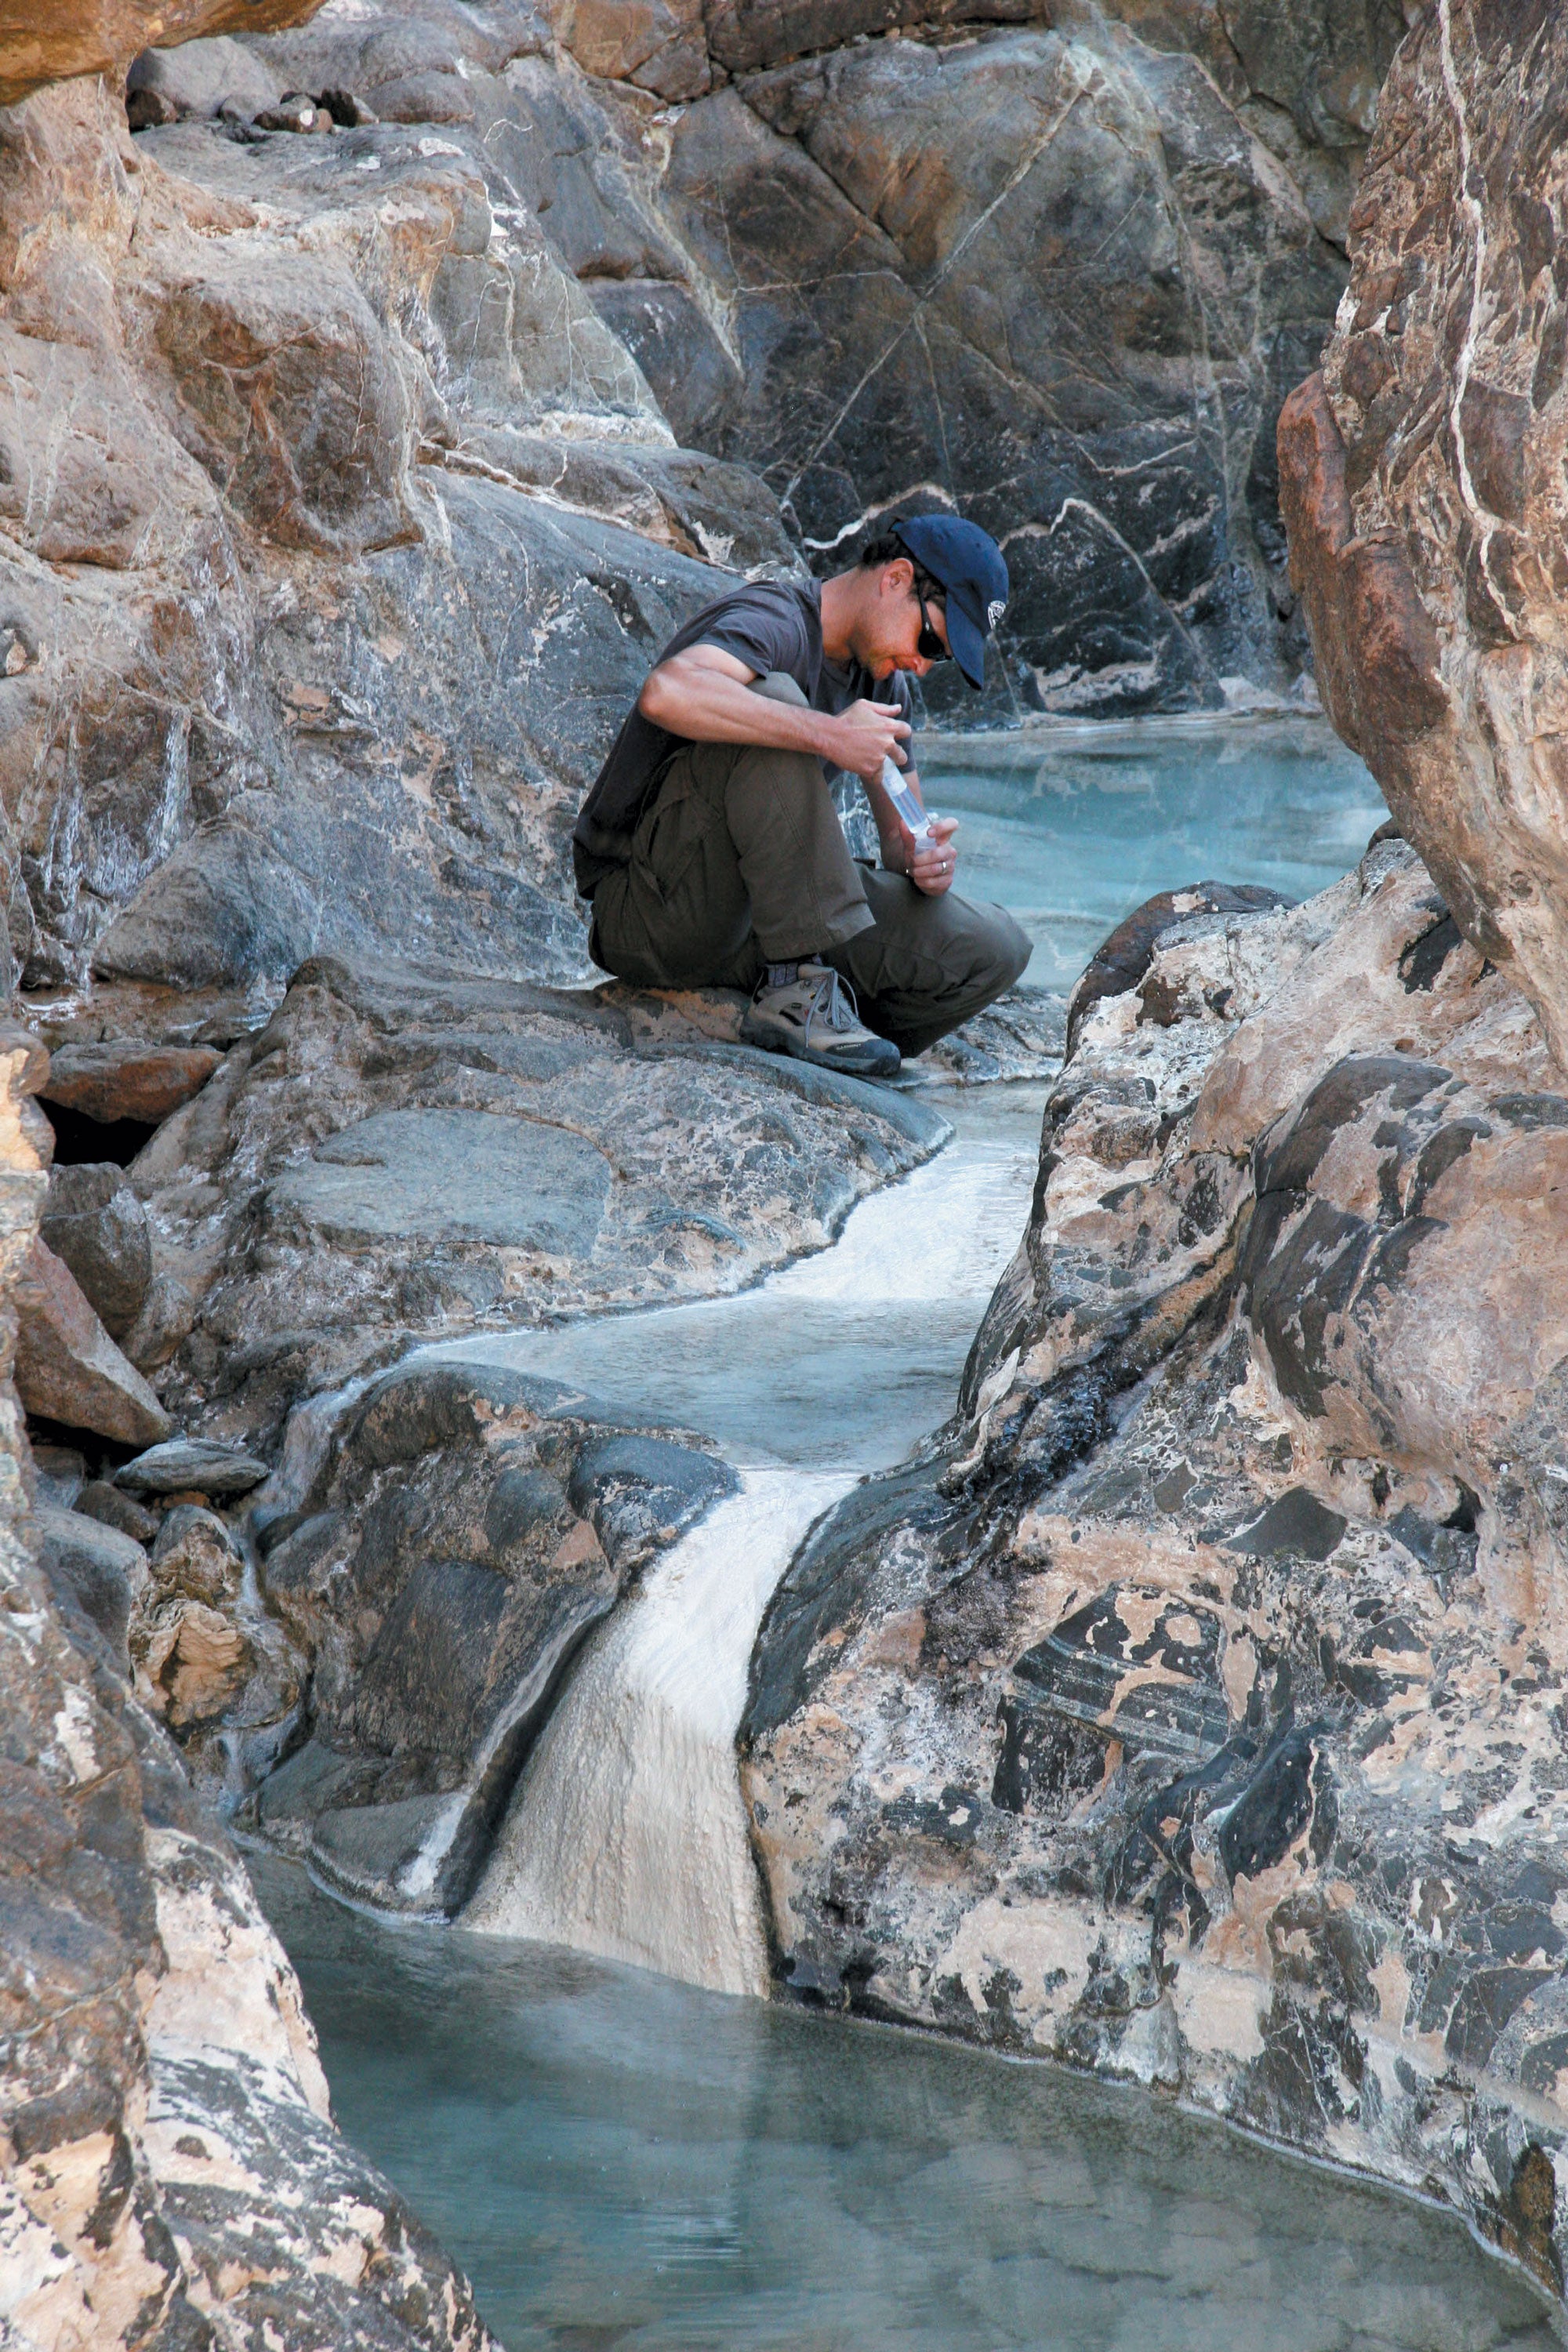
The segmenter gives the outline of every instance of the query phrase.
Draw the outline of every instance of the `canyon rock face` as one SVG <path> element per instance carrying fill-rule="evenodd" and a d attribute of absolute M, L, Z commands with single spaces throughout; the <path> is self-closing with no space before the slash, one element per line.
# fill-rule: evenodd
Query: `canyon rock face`
<path fill-rule="evenodd" d="M 832 565 L 858 526 L 904 502 L 958 506 L 1006 541 L 1016 589 L 993 688 L 982 704 L 937 679 L 938 714 L 1189 708 L 1291 684 L 1304 657 L 1275 501 L 1274 421 L 1282 395 L 1315 361 L 1343 283 L 1343 214 L 1404 10 L 1390 0 L 1319 0 L 1286 29 L 1266 6 L 1053 10 L 1049 26 L 916 11 L 907 38 L 799 9 L 478 9 L 442 0 L 384 8 L 332 1 L 294 31 L 181 16 L 171 32 L 214 31 L 136 68 L 151 126 L 132 138 L 115 89 L 89 74 L 49 83 L 0 124 L 0 785 L 9 935 L 22 984 L 35 992 L 102 977 L 271 992 L 311 952 L 366 953 L 555 982 L 582 973 L 584 940 L 564 847 L 575 804 L 659 640 L 735 570 Z M 259 97 L 337 92 L 345 128 L 257 131 Z"/>
<path fill-rule="evenodd" d="M 1047 1108 L 1034 1215 L 975 1342 L 956 1420 L 900 1471 L 869 1483 L 820 1523 L 778 1591 L 755 1654 L 742 1766 L 786 1989 L 1184 2095 L 1276 2140 L 1443 2198 L 1560 2298 L 1568 2248 L 1568 2010 L 1564 2009 L 1563 1382 L 1568 1363 L 1559 762 L 1563 290 L 1552 276 L 1563 194 L 1559 121 L 1568 55 L 1555 11 L 1436 4 L 1394 64 L 1351 224 L 1352 280 L 1322 370 L 1286 403 L 1279 441 L 1282 503 L 1326 706 L 1384 784 L 1396 820 L 1347 882 L 1294 911 L 1163 902 L 1110 943 L 1071 1009 L 1068 1059 Z"/>
<path fill-rule="evenodd" d="M 1524 996 L 1463 937 L 1415 853 L 1390 838 L 1348 880 L 1296 910 L 1172 913 L 1119 992 L 1089 1002 L 1047 1111 L 1035 1213 L 975 1341 L 956 1420 L 904 1467 L 859 1489 L 817 1527 L 775 1595 L 754 1655 L 742 1773 L 788 1990 L 1164 2089 L 1294 2147 L 1443 2197 L 1560 2294 L 1568 2221 L 1556 2179 L 1568 2153 L 1568 2021 L 1562 1961 L 1564 1833 L 1562 1387 L 1568 1359 L 1567 1100 L 1542 1027 Z"/>
<path fill-rule="evenodd" d="M 1321 374 L 1293 397 L 1280 426 L 1280 460 L 1295 576 L 1310 616 L 1323 696 L 1341 733 L 1361 749 L 1467 936 L 1513 977 L 1535 1004 L 1560 1059 L 1568 1049 L 1568 793 L 1562 750 L 1568 705 L 1563 620 L 1568 300 L 1563 236 L 1568 185 L 1560 121 L 1568 78 L 1568 33 L 1560 12 L 1542 5 L 1460 7 L 1442 0 L 1401 54 L 1380 102 L 1379 128 L 1353 215 L 1352 277 Z"/>
<path fill-rule="evenodd" d="M 9 223 L 47 216 L 47 236 L 0 241 L 0 329 L 11 362 L 0 433 L 5 723 L 0 786 L 8 828 L 10 938 L 26 987 L 79 982 L 89 971 L 180 987 L 279 987 L 309 952 L 345 948 L 548 978 L 586 968 L 564 850 L 574 806 L 658 642 L 725 578 L 700 558 L 791 563 L 771 499 L 738 469 L 676 450 L 638 369 L 601 321 L 485 147 L 403 126 L 236 142 L 228 124 L 193 120 L 132 140 L 119 102 L 100 82 L 58 84 L 0 121 L 0 204 Z"/>
<path fill-rule="evenodd" d="M 33 1474 L 9 1370 L 16 1316 L 6 1304 L 0 1346 L 0 1702 L 6 1728 L 0 1829 L 0 1948 L 4 1952 L 4 2040 L 0 2043 L 0 2326 L 17 2346 L 366 2345 L 437 2352 L 485 2352 L 489 2342 L 463 2282 L 398 2195 L 340 2138 L 294 1975 L 256 1903 L 239 1860 L 193 1790 L 170 1737 L 132 1695 L 124 1675 L 124 1591 L 118 1660 L 104 1621 L 77 1605 L 87 1576 L 142 1551 L 132 1538 L 65 1507 L 32 1504 Z M 45 1077 L 45 1058 L 24 1032 L 0 1034 L 0 1253 L 9 1294 L 34 1238 L 45 1195 L 49 1134 L 31 1098 Z"/>
<path fill-rule="evenodd" d="M 448 20 L 433 9 L 321 16 L 253 49 L 300 87 L 363 87 L 379 113 L 439 121 L 457 143 L 481 131 L 606 324 L 634 355 L 679 436 L 760 473 L 816 569 L 899 505 L 957 507 L 1002 538 L 1016 575 L 999 673 L 982 710 L 952 684 L 934 681 L 931 708 L 946 716 L 1215 707 L 1246 686 L 1284 690 L 1301 667 L 1275 496 L 1274 426 L 1281 397 L 1314 362 L 1342 289 L 1346 213 L 1383 72 L 1406 19 L 1394 5 L 1310 8 L 1287 31 L 1274 9 L 1031 8 L 1003 0 L 976 12 L 787 8 L 562 9 L 554 55 L 514 58 L 493 79 L 471 47 L 457 78 Z"/>

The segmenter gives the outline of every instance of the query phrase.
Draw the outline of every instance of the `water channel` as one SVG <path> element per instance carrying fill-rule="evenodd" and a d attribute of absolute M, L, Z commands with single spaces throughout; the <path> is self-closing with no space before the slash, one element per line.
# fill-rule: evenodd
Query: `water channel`
<path fill-rule="evenodd" d="M 860 1205 L 837 1245 L 740 1297 L 471 1344 L 469 1350 L 572 1378 L 600 1397 L 710 1432 L 742 1473 L 742 1490 L 663 1561 L 591 1645 L 531 1759 L 474 1904 L 458 1928 L 386 1923 L 344 1910 L 285 1865 L 262 1860 L 258 1882 L 302 1976 L 342 2125 L 400 2186 L 469 2273 L 487 2320 L 507 2347 L 667 2352 L 1011 2352 L 1011 2347 L 1237 2352 L 1541 2352 L 1554 2340 L 1536 2295 L 1441 2215 L 1248 2147 L 1219 2128 L 1041 2067 L 1011 2065 L 921 2038 L 764 2003 L 765 1952 L 731 1754 L 752 1628 L 801 1532 L 858 1475 L 897 1460 L 949 1411 L 969 1339 L 1027 1213 L 1043 1085 L 928 1090 L 955 1127 L 954 1141 L 907 1182 Z M 1382 812 L 1369 780 L 1319 724 L 1285 721 L 1087 730 L 928 745 L 921 764 L 930 800 L 963 819 L 973 891 L 1012 904 L 1037 942 L 1031 982 L 1064 985 L 1110 925 L 1152 890 L 1199 878 L 1266 881 L 1299 896 L 1345 869 Z"/>

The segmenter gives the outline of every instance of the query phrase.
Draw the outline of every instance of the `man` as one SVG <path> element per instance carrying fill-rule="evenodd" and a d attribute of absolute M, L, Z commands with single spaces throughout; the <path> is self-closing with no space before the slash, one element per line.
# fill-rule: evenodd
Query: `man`
<path fill-rule="evenodd" d="M 919 780 L 904 749 L 911 734 L 910 681 L 951 656 L 973 688 L 983 685 L 984 640 L 1005 607 L 1008 574 L 997 544 L 974 524 L 942 515 L 896 520 L 851 569 L 820 583 L 763 582 L 734 588 L 685 625 L 661 654 L 584 805 L 574 835 L 577 886 L 592 902 L 591 953 L 600 967 L 638 985 L 718 984 L 752 993 L 740 1033 L 747 1042 L 838 1070 L 883 1077 L 1005 992 L 1028 961 L 1029 941 L 1003 908 L 972 905 L 953 892 L 955 823 L 938 818 L 922 844 L 900 819 L 881 781 L 889 755 L 919 798 Z M 829 786 L 838 772 L 857 774 L 865 787 L 880 840 L 880 871 L 850 856 Z"/>

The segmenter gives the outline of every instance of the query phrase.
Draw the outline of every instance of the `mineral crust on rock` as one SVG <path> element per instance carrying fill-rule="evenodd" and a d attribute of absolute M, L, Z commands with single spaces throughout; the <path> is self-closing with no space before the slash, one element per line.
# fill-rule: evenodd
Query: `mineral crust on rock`
<path fill-rule="evenodd" d="M 1562 1922 L 1567 1896 L 1561 1391 L 1568 1353 L 1568 1097 L 1529 1002 L 1464 939 L 1413 852 L 1385 840 L 1345 882 L 1297 909 L 1179 915 L 1148 940 L 1131 986 L 1088 1002 L 1047 1111 L 1035 1213 L 974 1344 L 955 1422 L 905 1467 L 860 1487 L 816 1528 L 774 1596 L 754 1657 L 742 1771 L 786 1989 L 1172 2091 L 1281 2141 L 1445 2198 L 1559 2294 L 1568 2220 L 1553 2183 L 1568 2146 L 1568 2029 Z"/>

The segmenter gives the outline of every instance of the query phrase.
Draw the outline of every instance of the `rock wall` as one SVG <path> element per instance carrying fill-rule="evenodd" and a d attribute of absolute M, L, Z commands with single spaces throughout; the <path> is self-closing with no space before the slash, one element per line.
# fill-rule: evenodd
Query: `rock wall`
<path fill-rule="evenodd" d="M 1157 902 L 1108 942 L 1074 999 L 1067 1067 L 1047 1108 L 1034 1214 L 977 1339 L 954 1425 L 823 1522 L 781 1586 L 755 1655 L 742 1768 L 786 1985 L 801 1997 L 909 2021 L 1188 2096 L 1258 2132 L 1445 2200 L 1560 2298 L 1568 2236 L 1563 1963 L 1563 1381 L 1568 1352 L 1560 1140 L 1563 1129 L 1558 686 L 1562 25 L 1557 11 L 1437 4 L 1394 64 L 1351 227 L 1352 278 L 1322 371 L 1287 402 L 1279 436 L 1282 502 L 1329 711 L 1384 782 L 1395 819 L 1346 884 L 1293 912 L 1216 907 L 1197 890 Z"/>
<path fill-rule="evenodd" d="M 807 9 L 479 9 L 443 0 L 383 8 L 329 4 L 300 29 L 187 42 L 139 64 L 135 138 L 110 81 L 56 79 L 0 122 L 0 333 L 8 363 L 0 411 L 0 840 L 15 968 L 29 992 L 79 985 L 88 974 L 275 991 L 309 952 L 369 953 L 552 980 L 583 969 L 564 844 L 574 806 L 658 641 L 727 566 L 832 564 L 858 530 L 903 502 L 958 506 L 1005 539 L 1017 583 L 996 683 L 983 709 L 938 681 L 937 715 L 1188 708 L 1290 687 L 1305 654 L 1275 503 L 1274 416 L 1318 352 L 1343 282 L 1342 225 L 1381 72 L 1404 22 L 1393 0 L 1320 0 L 1288 28 L 1262 6 L 1079 7 L 829 25 Z M 251 127 L 289 88 L 338 95 L 346 123 L 324 137 Z M 105 17 L 91 36 L 122 71 L 131 20 Z M 44 69 L 13 34 L 14 90 Z"/>
<path fill-rule="evenodd" d="M 379 110 L 526 128 L 530 152 L 516 174 L 556 249 L 642 367 L 678 435 L 760 472 L 814 565 L 826 570 L 861 527 L 905 504 L 956 506 L 998 532 L 1016 567 L 1005 669 L 983 715 L 1218 706 L 1229 690 L 1287 688 L 1302 663 L 1275 499 L 1274 425 L 1281 397 L 1313 362 L 1342 286 L 1345 215 L 1384 67 L 1407 21 L 1402 6 L 1325 4 L 1286 26 L 1276 9 L 1070 5 L 890 8 L 564 8 L 554 16 L 555 52 L 506 67 L 503 90 L 452 76 L 448 20 L 423 8 L 417 37 L 404 10 L 341 21 L 330 7 L 305 30 L 258 46 L 290 79 L 365 87 Z M 938 682 L 933 709 L 972 722 L 974 706 Z"/>
<path fill-rule="evenodd" d="M 88 79 L 54 87 L 0 121 L 0 330 L 9 358 L 0 509 L 6 721 L 0 787 L 9 834 L 11 937 L 25 987 L 79 983 L 89 969 L 180 986 L 278 984 L 314 949 L 354 947 L 474 969 L 561 976 L 584 964 L 563 849 L 576 800 L 658 639 L 716 583 L 701 545 L 741 562 L 791 560 L 769 501 L 744 476 L 676 450 L 637 368 L 604 326 L 481 146 L 400 127 L 237 143 L 220 124 L 194 121 L 133 140 L 109 87 Z"/>
<path fill-rule="evenodd" d="M 1568 417 L 1563 366 L 1568 310 L 1563 237 L 1568 188 L 1560 122 L 1568 74 L 1568 32 L 1557 9 L 1440 3 L 1401 55 L 1382 100 L 1378 133 L 1353 215 L 1353 272 L 1322 373 L 1291 399 L 1280 429 L 1280 459 L 1295 575 L 1310 614 L 1323 694 L 1341 733 L 1360 747 L 1467 935 L 1531 995 L 1560 1058 L 1568 1048 L 1568 799 L 1561 746 L 1564 722 L 1563 449 Z"/>

